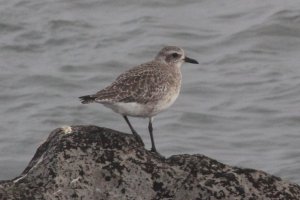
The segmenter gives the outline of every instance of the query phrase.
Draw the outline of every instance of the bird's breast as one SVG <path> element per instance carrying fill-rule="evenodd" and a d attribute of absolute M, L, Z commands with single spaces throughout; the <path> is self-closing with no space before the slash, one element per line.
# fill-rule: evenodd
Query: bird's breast
<path fill-rule="evenodd" d="M 179 95 L 180 89 L 180 84 L 179 86 L 171 90 L 167 93 L 166 94 L 162 99 L 158 101 L 154 107 L 153 111 L 155 114 L 155 115 L 165 110 L 171 106 L 175 101 Z"/>

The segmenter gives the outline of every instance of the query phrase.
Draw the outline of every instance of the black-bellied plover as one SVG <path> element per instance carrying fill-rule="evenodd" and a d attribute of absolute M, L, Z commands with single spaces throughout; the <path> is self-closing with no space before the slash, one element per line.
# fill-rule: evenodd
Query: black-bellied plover
<path fill-rule="evenodd" d="M 180 67 L 185 62 L 196 64 L 199 62 L 186 56 L 182 48 L 174 46 L 167 46 L 162 49 L 152 61 L 136 66 L 122 74 L 111 84 L 102 90 L 94 94 L 79 97 L 83 104 L 94 103 L 92 102 L 100 103 L 118 113 L 122 115 L 130 128 L 137 141 L 144 144 L 142 140 L 129 121 L 127 116 L 149 118 L 149 122 L 148 127 L 152 146 L 151 151 L 158 153 L 156 149 L 154 141 L 152 124 L 154 116 L 170 107 L 174 102 L 178 96 L 180 91 L 182 77 Z"/>

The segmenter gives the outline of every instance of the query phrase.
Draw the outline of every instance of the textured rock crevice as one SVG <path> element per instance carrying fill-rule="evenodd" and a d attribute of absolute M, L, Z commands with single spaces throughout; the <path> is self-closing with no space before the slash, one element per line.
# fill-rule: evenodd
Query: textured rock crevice
<path fill-rule="evenodd" d="M 28 166 L 20 176 L 12 180 L 0 182 L 0 199 L 101 199 L 105 200 L 114 199 L 199 199 L 203 200 L 224 199 L 251 199 L 255 200 L 262 199 L 300 199 L 300 186 L 280 179 L 261 171 L 228 166 L 202 155 L 177 155 L 164 159 L 148 151 L 133 139 L 133 135 L 118 132 L 113 130 L 94 126 L 74 126 L 55 129 L 48 138 L 38 149 Z"/>

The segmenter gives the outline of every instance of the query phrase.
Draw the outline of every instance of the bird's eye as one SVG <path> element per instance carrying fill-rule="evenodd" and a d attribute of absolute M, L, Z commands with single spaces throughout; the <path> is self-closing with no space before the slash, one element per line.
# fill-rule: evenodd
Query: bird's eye
<path fill-rule="evenodd" d="M 175 58 L 179 57 L 179 54 L 178 53 L 174 53 L 171 55 Z"/>

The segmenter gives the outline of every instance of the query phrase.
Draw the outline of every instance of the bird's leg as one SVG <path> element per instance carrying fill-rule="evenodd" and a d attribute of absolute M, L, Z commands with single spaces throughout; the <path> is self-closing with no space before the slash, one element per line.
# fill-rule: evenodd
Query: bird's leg
<path fill-rule="evenodd" d="M 153 134 L 153 126 L 152 128 L 153 117 L 150 117 L 149 120 L 148 128 L 150 135 L 152 147 L 151 146 L 151 151 L 157 154 L 161 157 L 163 157 L 162 155 L 157 152 L 155 145 Z"/>
<path fill-rule="evenodd" d="M 137 141 L 138 142 L 142 144 L 144 147 L 144 144 L 140 136 L 134 129 L 129 121 L 128 117 L 125 115 L 123 115 L 123 116 L 125 120 L 129 126 L 131 130 L 132 133 Z"/>
<path fill-rule="evenodd" d="M 151 117 L 150 116 L 149 121 L 148 128 L 150 135 L 152 147 L 151 148 L 152 153 L 153 152 L 157 152 L 154 141 L 153 133 L 153 129 L 152 124 L 153 118 Z"/>
<path fill-rule="evenodd" d="M 161 154 L 157 152 L 154 141 L 153 132 L 152 121 L 153 123 L 153 117 L 150 117 L 149 120 L 148 129 L 150 134 L 151 142 L 152 146 L 151 151 L 152 152 L 156 154 L 160 157 L 164 159 L 165 159 L 165 157 L 161 155 Z"/>

